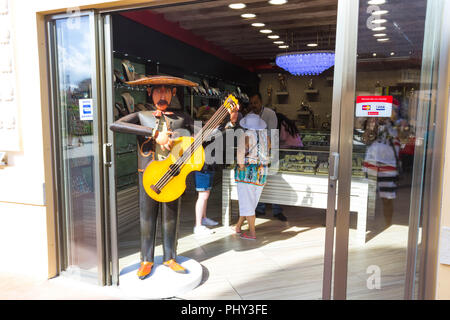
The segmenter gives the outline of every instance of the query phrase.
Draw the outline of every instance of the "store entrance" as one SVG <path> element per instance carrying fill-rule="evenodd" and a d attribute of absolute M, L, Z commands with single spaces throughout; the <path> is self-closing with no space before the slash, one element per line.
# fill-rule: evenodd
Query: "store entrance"
<path fill-rule="evenodd" d="M 333 108 L 339 108 L 338 104 L 333 105 L 334 73 L 333 61 L 336 33 L 337 1 L 308 2 L 292 1 L 284 5 L 273 5 L 265 1 L 247 1 L 245 10 L 233 9 L 222 1 L 204 2 L 152 8 L 110 14 L 107 18 L 112 44 L 106 60 L 107 74 L 111 76 L 108 126 L 129 114 L 154 109 L 146 86 L 135 86 L 125 83 L 144 76 L 161 74 L 179 77 L 198 83 L 199 87 L 178 89 L 170 107 L 183 111 L 197 121 L 218 109 L 226 96 L 231 93 L 239 99 L 241 118 L 250 113 L 257 113 L 275 121 L 268 124 L 280 132 L 280 140 L 273 144 L 274 159 L 257 208 L 256 225 L 256 240 L 243 239 L 230 229 L 239 218 L 239 198 L 234 175 L 236 158 L 213 165 L 212 185 L 207 202 L 206 217 L 218 224 L 199 227 L 196 218 L 205 193 L 197 191 L 200 187 L 194 173 L 187 177 L 187 188 L 181 200 L 177 255 L 191 258 L 202 264 L 205 273 L 201 285 L 183 298 L 275 299 L 314 299 L 327 298 L 331 289 L 331 276 L 333 243 L 329 242 L 326 250 L 326 233 L 332 240 L 334 229 L 334 208 L 337 172 L 337 156 L 330 157 L 331 136 L 339 133 L 332 129 Z M 112 147 L 113 196 L 116 215 L 112 241 L 113 258 L 113 283 L 121 284 L 121 278 L 137 270 L 141 255 L 141 237 L 138 160 L 140 149 L 135 134 L 107 131 Z M 289 72 L 289 66 L 281 64 L 294 52 L 306 52 L 305 59 L 312 58 L 305 69 Z M 358 219 L 365 219 L 365 211 L 357 206 L 362 201 L 361 190 L 355 189 L 351 196 L 356 199 L 354 211 Z M 159 220 L 156 235 L 155 257 L 163 254 L 161 224 Z M 230 146 L 224 145 L 224 156 Z M 246 16 L 245 13 L 254 13 L 256 17 Z M 262 105 L 255 107 L 255 101 Z"/>
<path fill-rule="evenodd" d="M 239 9 L 230 1 L 206 1 L 104 14 L 105 89 L 106 101 L 104 135 L 109 177 L 111 283 L 121 285 L 121 279 L 138 270 L 142 252 L 142 194 L 140 179 L 139 154 L 144 150 L 134 134 L 109 130 L 120 119 L 139 119 L 133 114 L 155 110 L 147 85 L 134 85 L 128 82 L 152 75 L 170 75 L 195 82 L 199 86 L 177 89 L 171 101 L 172 112 L 201 121 L 218 109 L 226 96 L 231 93 L 239 99 L 241 117 L 254 113 L 266 118 L 266 125 L 273 125 L 266 113 L 273 115 L 280 138 L 273 140 L 271 166 L 256 211 L 256 239 L 238 235 L 230 226 L 235 226 L 240 216 L 244 199 L 239 197 L 235 176 L 236 159 L 215 164 L 210 175 L 206 217 L 218 224 L 201 223 L 204 190 L 194 174 L 188 175 L 186 190 L 180 201 L 180 214 L 177 223 L 177 255 L 193 259 L 203 266 L 203 278 L 198 288 L 176 297 L 198 299 L 277 299 L 414 298 L 422 207 L 425 198 L 424 186 L 431 183 L 423 168 L 431 161 L 425 147 L 412 150 L 415 139 L 423 140 L 430 125 L 427 111 L 436 109 L 433 100 L 422 95 L 434 89 L 431 66 L 422 63 L 422 54 L 433 54 L 440 24 L 433 24 L 443 3 L 418 0 L 406 11 L 404 1 L 394 1 L 385 7 L 357 0 L 329 1 L 291 1 L 276 5 L 262 1 L 243 1 Z M 163 235 L 159 219 L 155 239 L 155 256 L 163 255 Z M 378 143 L 385 152 L 380 154 L 373 149 Z M 409 30 L 408 20 L 420 22 Z M 223 153 L 235 147 L 224 143 Z M 383 24 L 392 19 L 391 32 Z M 391 176 L 384 169 L 398 173 Z M 195 232 L 198 227 L 206 232 Z"/>

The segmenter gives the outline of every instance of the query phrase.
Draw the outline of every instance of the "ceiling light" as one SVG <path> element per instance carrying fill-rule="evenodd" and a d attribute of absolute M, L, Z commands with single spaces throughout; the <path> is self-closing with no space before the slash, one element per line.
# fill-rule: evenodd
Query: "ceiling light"
<path fill-rule="evenodd" d="M 319 45 L 316 43 L 310 43 L 306 45 L 309 47 L 316 47 Z"/>
<path fill-rule="evenodd" d="M 287 45 L 282 45 L 278 47 L 281 49 L 289 48 L 289 46 Z"/>
<path fill-rule="evenodd" d="M 317 75 L 328 69 L 334 65 L 335 61 L 335 53 L 332 51 L 317 51 L 311 52 L 289 52 L 277 55 L 275 60 L 277 65 L 282 68 L 294 75 L 300 76 L 307 75 Z"/>
<path fill-rule="evenodd" d="M 281 38 L 277 35 L 269 35 L 268 38 L 271 39 L 276 39 Z"/>
<path fill-rule="evenodd" d="M 284 41 L 275 41 L 272 43 L 277 44 L 284 44 Z"/>
<path fill-rule="evenodd" d="M 386 36 L 386 33 L 376 33 L 378 34 L 373 34 L 374 37 L 382 37 Z"/>
<path fill-rule="evenodd" d="M 381 31 L 386 29 L 386 27 L 382 26 L 378 27 L 376 27 L 371 30 L 375 31 Z"/>
<path fill-rule="evenodd" d="M 244 13 L 246 14 L 242 14 L 241 17 L 244 18 L 248 19 L 253 18 L 257 17 L 256 16 L 255 14 L 249 13 Z"/>
<path fill-rule="evenodd" d="M 393 56 L 395 55 L 395 52 L 391 52 L 390 55 Z"/>
<path fill-rule="evenodd" d="M 233 3 L 235 4 L 231 4 L 230 3 L 229 8 L 234 9 L 242 9 L 246 7 L 247 6 L 243 3 Z"/>
<path fill-rule="evenodd" d="M 371 23 L 378 24 L 379 24 L 387 22 L 387 20 L 385 19 L 376 19 L 371 21 L 373 22 Z"/>
<path fill-rule="evenodd" d="M 371 54 L 375 57 L 378 55 L 375 53 Z"/>
<path fill-rule="evenodd" d="M 270 0 L 269 3 L 273 5 L 280 5 L 284 4 L 288 2 L 287 0 Z"/>
<path fill-rule="evenodd" d="M 388 38 L 379 38 L 381 39 L 377 39 L 377 41 L 382 42 L 388 41 L 390 39 Z"/>
<path fill-rule="evenodd" d="M 372 11 L 372 15 L 376 16 L 386 14 L 390 11 L 386 10 L 378 10 L 373 12 Z"/>
<path fill-rule="evenodd" d="M 259 31 L 262 33 L 267 34 L 272 33 L 272 30 L 267 29 L 263 29 Z"/>
<path fill-rule="evenodd" d="M 385 3 L 385 0 L 371 0 L 367 2 L 369 3 L 367 4 L 374 5 L 380 5 Z"/>
<path fill-rule="evenodd" d="M 255 27 L 263 27 L 266 25 L 263 23 L 252 23 L 251 25 Z"/>

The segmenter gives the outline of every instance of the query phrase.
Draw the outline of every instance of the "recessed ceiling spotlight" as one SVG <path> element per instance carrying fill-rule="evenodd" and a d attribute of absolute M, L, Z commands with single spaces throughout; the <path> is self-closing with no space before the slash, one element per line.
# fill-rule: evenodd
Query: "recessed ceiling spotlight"
<path fill-rule="evenodd" d="M 390 11 L 386 10 L 378 10 L 373 12 L 372 11 L 372 15 L 376 16 L 386 14 Z"/>
<path fill-rule="evenodd" d="M 247 6 L 243 3 L 232 3 L 234 4 L 230 4 L 229 7 L 229 8 L 234 9 L 242 9 L 246 7 Z"/>
<path fill-rule="evenodd" d="M 290 47 L 287 45 L 282 45 L 278 47 L 281 49 L 285 49 Z"/>
<path fill-rule="evenodd" d="M 244 13 L 246 14 L 242 14 L 241 17 L 247 19 L 255 18 L 256 16 L 255 14 L 249 13 Z"/>
<path fill-rule="evenodd" d="M 389 38 L 379 38 L 381 39 L 377 39 L 377 41 L 381 42 L 385 42 L 389 40 Z"/>
<path fill-rule="evenodd" d="M 284 4 L 288 2 L 287 0 L 270 0 L 269 3 L 273 5 L 280 5 Z"/>
<path fill-rule="evenodd" d="M 375 57 L 378 55 L 375 53 L 371 54 Z"/>
<path fill-rule="evenodd" d="M 386 35 L 386 33 L 376 33 L 378 34 L 373 34 L 374 37 L 385 37 Z"/>
<path fill-rule="evenodd" d="M 252 23 L 251 25 L 254 27 L 263 27 L 266 25 L 263 23 Z"/>
<path fill-rule="evenodd" d="M 281 37 L 277 35 L 269 35 L 268 38 L 271 39 L 278 39 Z"/>
<path fill-rule="evenodd" d="M 306 45 L 309 47 L 316 47 L 319 45 L 316 43 L 310 43 Z"/>
<path fill-rule="evenodd" d="M 386 29 L 386 27 L 382 26 L 378 27 L 376 27 L 371 30 L 375 31 L 381 31 Z"/>
<path fill-rule="evenodd" d="M 385 0 L 371 0 L 367 2 L 369 3 L 367 4 L 374 5 L 380 5 L 385 3 Z"/>
<path fill-rule="evenodd" d="M 275 41 L 272 43 L 277 44 L 284 44 L 284 41 Z"/>
<path fill-rule="evenodd" d="M 267 34 L 272 33 L 272 30 L 268 29 L 263 29 L 259 31 L 262 33 Z"/>
<path fill-rule="evenodd" d="M 393 56 L 395 55 L 395 52 L 391 52 L 390 55 Z"/>
<path fill-rule="evenodd" d="M 373 22 L 371 23 L 378 24 L 379 24 L 387 22 L 387 20 L 385 19 L 376 19 L 371 21 Z"/>

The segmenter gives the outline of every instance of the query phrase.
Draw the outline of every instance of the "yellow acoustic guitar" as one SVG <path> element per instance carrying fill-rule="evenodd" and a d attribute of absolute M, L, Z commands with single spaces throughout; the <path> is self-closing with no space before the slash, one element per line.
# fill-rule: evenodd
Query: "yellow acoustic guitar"
<path fill-rule="evenodd" d="M 228 110 L 235 110 L 238 105 L 238 101 L 233 95 L 229 95 L 221 106 L 197 134 L 195 137 L 180 137 L 175 139 L 171 151 L 165 160 L 150 162 L 143 173 L 143 186 L 148 195 L 153 199 L 160 202 L 170 202 L 179 198 L 184 192 L 186 188 L 186 177 L 190 172 L 201 170 L 204 164 L 204 152 L 202 144 L 209 136 L 215 128 L 219 126 L 228 114 Z"/>

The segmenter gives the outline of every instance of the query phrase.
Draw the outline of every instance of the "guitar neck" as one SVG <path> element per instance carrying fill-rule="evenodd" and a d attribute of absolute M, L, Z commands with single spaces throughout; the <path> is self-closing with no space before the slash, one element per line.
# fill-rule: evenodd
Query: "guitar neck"
<path fill-rule="evenodd" d="M 215 129 L 220 126 L 222 122 L 226 117 L 228 113 L 226 108 L 222 105 L 207 122 L 197 134 L 195 135 L 194 140 L 200 139 L 201 141 L 202 142 L 209 138 L 209 137 L 213 131 Z"/>

